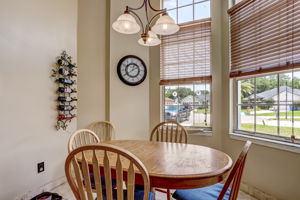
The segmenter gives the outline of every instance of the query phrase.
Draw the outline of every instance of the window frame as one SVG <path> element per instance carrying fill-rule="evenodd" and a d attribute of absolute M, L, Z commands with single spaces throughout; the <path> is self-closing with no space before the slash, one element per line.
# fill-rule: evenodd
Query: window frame
<path fill-rule="evenodd" d="M 194 133 L 202 133 L 205 135 L 211 135 L 212 131 L 213 117 L 212 94 L 212 81 L 209 83 L 204 83 L 210 85 L 210 92 L 209 96 L 210 100 L 210 113 L 209 111 L 210 116 L 209 127 L 193 126 L 183 126 L 187 129 L 189 133 L 193 134 Z M 203 0 L 196 2 L 195 1 L 195 0 L 190 4 L 185 5 L 181 6 L 178 6 L 178 0 L 176 0 L 176 7 L 169 9 L 167 9 L 167 12 L 175 10 L 176 12 L 176 17 L 175 21 L 178 22 L 178 11 L 181 7 L 182 8 L 190 6 L 193 6 L 193 21 L 196 21 L 195 18 L 195 4 L 199 4 L 210 1 L 210 14 L 211 12 L 211 0 Z M 160 121 L 165 121 L 165 87 L 168 85 L 160 85 Z M 164 0 L 161 0 L 161 7 L 164 8 Z M 193 87 L 198 84 L 196 83 L 192 84 L 181 84 L 184 85 L 193 85 Z M 175 85 L 169 85 L 172 86 L 177 86 Z M 178 87 L 181 85 L 177 85 Z M 192 21 L 188 21 L 191 22 L 193 22 Z M 212 53 L 211 51 L 210 54 Z"/>
<path fill-rule="evenodd" d="M 238 117 L 239 113 L 238 112 L 238 106 L 244 104 L 239 104 L 239 99 L 238 101 L 239 96 L 238 85 L 238 81 L 253 78 L 257 78 L 266 76 L 271 75 L 277 75 L 290 72 L 292 71 L 286 71 L 284 72 L 277 72 L 269 74 L 262 74 L 258 75 L 241 77 L 233 78 L 232 81 L 232 86 L 233 90 L 232 95 L 233 99 L 232 104 L 233 117 L 232 118 L 232 131 L 233 133 L 238 135 L 239 136 L 246 136 L 255 137 L 255 138 L 264 140 L 265 139 L 270 140 L 276 142 L 283 142 L 289 144 L 296 145 L 300 145 L 300 138 L 295 138 L 293 143 L 291 140 L 291 137 L 284 136 L 278 135 L 278 131 L 276 135 L 253 131 L 250 131 L 238 129 L 238 122 L 239 124 Z M 260 104 L 254 103 L 250 105 L 254 105 L 256 108 L 256 106 Z M 254 119 L 254 127 L 256 124 L 256 116 Z M 254 92 L 255 97 L 256 99 L 256 92 Z M 275 127 L 280 128 L 278 125 Z M 255 87 L 256 89 L 256 83 L 255 85 L 254 89 Z M 264 104 L 264 105 L 268 105 L 269 104 Z M 281 85 L 277 85 L 277 87 L 279 86 Z M 280 105 L 279 103 L 276 104 Z"/>

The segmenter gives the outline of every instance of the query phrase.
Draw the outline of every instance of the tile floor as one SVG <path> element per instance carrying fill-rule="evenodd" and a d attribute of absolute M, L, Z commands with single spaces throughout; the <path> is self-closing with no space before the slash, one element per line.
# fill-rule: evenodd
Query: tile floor
<path fill-rule="evenodd" d="M 52 192 L 60 194 L 62 197 L 63 195 L 64 200 L 75 200 L 75 199 L 71 190 L 68 184 L 66 183 L 64 183 L 53 190 Z M 256 198 L 252 197 L 249 195 L 243 192 L 240 192 L 238 198 L 238 200 L 257 200 Z M 158 192 L 156 192 L 156 200 L 165 200 L 166 198 L 165 194 Z"/>

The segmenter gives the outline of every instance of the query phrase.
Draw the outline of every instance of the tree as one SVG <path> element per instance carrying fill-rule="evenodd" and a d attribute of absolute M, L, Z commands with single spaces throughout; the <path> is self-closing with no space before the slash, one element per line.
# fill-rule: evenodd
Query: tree
<path fill-rule="evenodd" d="M 277 81 L 277 75 L 269 75 L 271 76 L 260 77 L 256 78 L 256 93 L 260 93 L 277 87 L 278 82 Z"/>
<path fill-rule="evenodd" d="M 242 98 L 244 98 L 248 97 L 252 94 L 253 94 L 254 89 L 254 85 L 248 81 L 242 81 L 241 86 L 241 92 Z"/>
<path fill-rule="evenodd" d="M 165 96 L 171 99 L 175 100 L 177 98 L 182 99 L 190 95 L 195 96 L 195 92 L 190 89 L 190 88 L 183 87 L 179 87 L 175 89 L 167 89 Z M 177 93 L 177 96 L 176 97 L 172 94 L 175 92 Z"/>
<path fill-rule="evenodd" d="M 200 94 L 207 95 L 209 94 L 209 91 L 207 90 L 200 90 L 200 92 L 199 90 Z"/>

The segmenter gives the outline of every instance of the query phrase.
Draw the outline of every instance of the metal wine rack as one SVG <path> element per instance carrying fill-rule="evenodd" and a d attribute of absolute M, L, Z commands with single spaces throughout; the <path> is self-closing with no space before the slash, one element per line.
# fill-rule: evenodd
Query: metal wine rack
<path fill-rule="evenodd" d="M 77 96 L 76 83 L 77 76 L 76 65 L 72 61 L 72 57 L 67 54 L 64 50 L 59 57 L 58 55 L 56 62 L 55 69 L 52 70 L 52 76 L 55 80 L 58 86 L 57 93 L 57 111 L 58 113 L 57 118 L 57 122 L 55 126 L 57 130 L 61 129 L 66 130 L 69 124 L 76 116 L 74 112 L 76 109 Z"/>

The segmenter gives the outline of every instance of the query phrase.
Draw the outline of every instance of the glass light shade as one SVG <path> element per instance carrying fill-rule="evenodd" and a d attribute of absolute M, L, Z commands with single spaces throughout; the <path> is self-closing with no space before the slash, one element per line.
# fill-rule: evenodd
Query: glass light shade
<path fill-rule="evenodd" d="M 145 43 L 144 41 L 141 37 L 138 41 L 138 43 L 144 46 L 155 46 L 160 44 L 161 42 L 161 41 L 154 32 L 150 31 L 148 31 L 148 37 Z"/>
<path fill-rule="evenodd" d="M 180 28 L 175 22 L 173 18 L 168 15 L 162 15 L 156 22 L 156 24 L 152 27 L 152 31 L 156 33 L 156 34 L 163 35 L 168 35 L 176 33 Z"/>
<path fill-rule="evenodd" d="M 120 33 L 127 34 L 134 34 L 139 32 L 140 31 L 140 27 L 137 23 L 135 19 L 132 15 L 126 13 L 121 15 L 120 15 L 116 21 L 112 24 L 113 29 L 118 32 Z"/>

